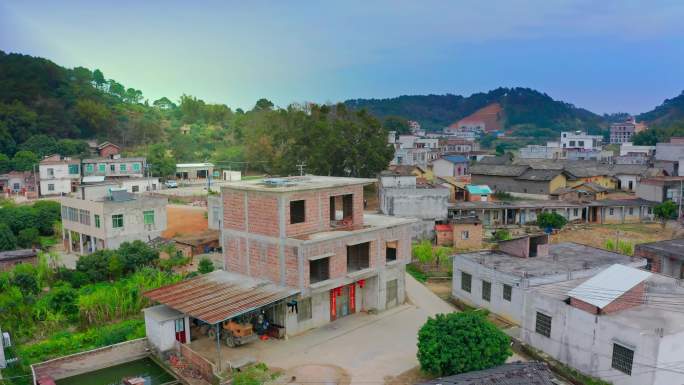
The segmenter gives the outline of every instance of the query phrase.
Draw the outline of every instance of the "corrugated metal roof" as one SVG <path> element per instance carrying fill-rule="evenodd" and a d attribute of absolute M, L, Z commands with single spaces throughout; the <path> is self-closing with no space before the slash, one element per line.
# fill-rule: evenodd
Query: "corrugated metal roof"
<path fill-rule="evenodd" d="M 492 194 L 492 190 L 490 189 L 488 185 L 467 185 L 466 187 L 469 193 L 472 194 L 481 195 Z"/>
<path fill-rule="evenodd" d="M 614 264 L 580 285 L 576 287 L 568 293 L 569 296 L 590 304 L 602 309 L 606 306 L 649 277 L 651 273 L 646 271 L 618 264 Z"/>
<path fill-rule="evenodd" d="M 235 317 L 298 294 L 298 290 L 275 285 L 269 282 L 221 270 L 217 270 L 191 279 L 144 293 L 147 298 L 166 305 L 174 309 L 210 324 L 215 324 Z"/>
<path fill-rule="evenodd" d="M 184 163 L 180 164 L 176 164 L 176 168 L 195 168 L 210 167 L 214 167 L 214 164 L 210 163 Z"/>
<path fill-rule="evenodd" d="M 518 362 L 505 364 L 492 368 L 483 370 L 464 373 L 458 375 L 434 379 L 427 382 L 419 383 L 419 385 L 553 385 L 557 383 L 553 374 L 545 363 L 532 361 L 533 362 Z"/>

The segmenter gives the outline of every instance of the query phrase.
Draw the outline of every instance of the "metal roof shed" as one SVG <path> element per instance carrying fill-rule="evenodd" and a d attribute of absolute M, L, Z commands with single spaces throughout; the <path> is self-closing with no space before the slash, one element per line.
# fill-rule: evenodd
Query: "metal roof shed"
<path fill-rule="evenodd" d="M 215 324 L 225 321 L 298 294 L 299 290 L 279 286 L 269 282 L 221 270 L 217 270 L 188 280 L 146 292 L 143 295 L 152 300 L 166 305 L 183 313 L 210 324 Z"/>

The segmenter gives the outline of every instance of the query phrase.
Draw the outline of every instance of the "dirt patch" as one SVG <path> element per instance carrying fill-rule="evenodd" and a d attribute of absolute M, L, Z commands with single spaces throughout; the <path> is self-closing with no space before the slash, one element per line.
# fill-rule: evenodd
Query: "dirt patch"
<path fill-rule="evenodd" d="M 400 385 L 415 384 L 427 381 L 432 379 L 421 372 L 420 367 L 416 366 L 416 367 L 405 372 L 397 376 L 391 376 L 385 377 L 384 385 Z"/>
<path fill-rule="evenodd" d="M 441 298 L 447 301 L 450 300 L 452 288 L 451 279 L 441 279 L 439 280 L 429 279 L 425 284 L 427 288 Z"/>
<path fill-rule="evenodd" d="M 350 384 L 350 376 L 345 370 L 337 366 L 331 365 L 308 364 L 288 369 L 279 379 L 278 383 L 315 385 L 346 385 Z"/>
<path fill-rule="evenodd" d="M 171 238 L 175 236 L 182 235 L 187 236 L 202 233 L 208 229 L 208 221 L 206 217 L 207 209 L 201 207 L 174 205 L 167 205 L 167 228 L 162 235 L 165 238 Z"/>
<path fill-rule="evenodd" d="M 664 228 L 659 224 L 654 223 L 652 224 L 631 224 L 609 225 L 591 225 L 575 226 L 563 230 L 559 233 L 552 236 L 551 243 L 570 242 L 574 242 L 600 248 L 605 248 L 605 243 L 607 239 L 614 239 L 626 240 L 634 244 L 658 241 L 668 239 L 672 239 L 675 235 L 675 231 L 670 228 Z"/>

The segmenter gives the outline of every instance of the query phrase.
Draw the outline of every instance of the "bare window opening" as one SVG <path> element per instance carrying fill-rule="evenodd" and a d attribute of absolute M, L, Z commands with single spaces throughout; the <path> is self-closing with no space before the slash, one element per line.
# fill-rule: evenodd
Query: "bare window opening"
<path fill-rule="evenodd" d="M 327 280 L 329 279 L 329 258 L 323 258 L 315 260 L 309 262 L 310 282 L 311 284 Z"/>
<path fill-rule="evenodd" d="M 347 271 L 350 272 L 358 271 L 364 269 L 369 268 L 369 258 L 370 242 L 355 245 L 347 246 Z"/>
<path fill-rule="evenodd" d="M 305 200 L 298 200 L 296 201 L 290 201 L 290 223 L 292 224 L 301 223 L 305 222 Z"/>
<path fill-rule="evenodd" d="M 386 242 L 386 262 L 390 262 L 398 260 L 397 259 L 397 241 Z"/>
<path fill-rule="evenodd" d="M 347 195 L 330 196 L 330 212 L 329 214 L 331 222 L 345 222 L 339 224 L 350 224 L 353 217 L 353 194 L 345 194 Z M 341 208 L 341 210 L 337 209 Z"/>

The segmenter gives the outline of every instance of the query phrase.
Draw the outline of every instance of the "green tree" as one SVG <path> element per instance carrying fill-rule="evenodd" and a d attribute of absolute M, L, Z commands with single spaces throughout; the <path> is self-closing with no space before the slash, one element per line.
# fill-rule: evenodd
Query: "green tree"
<path fill-rule="evenodd" d="M 215 270 L 212 260 L 206 257 L 203 257 L 200 261 L 198 265 L 198 272 L 201 274 L 206 274 L 211 272 Z"/>
<path fill-rule="evenodd" d="M 30 151 L 23 150 L 17 152 L 14 156 L 12 160 L 13 169 L 19 171 L 28 171 L 32 170 L 34 165 L 36 165 L 39 161 L 38 156 L 34 153 Z"/>
<path fill-rule="evenodd" d="M 567 219 L 561 215 L 557 213 L 553 212 L 542 212 L 537 217 L 537 225 L 542 229 L 550 229 L 548 228 L 556 229 L 560 229 L 567 224 Z"/>
<path fill-rule="evenodd" d="M 274 106 L 274 105 L 270 100 L 263 98 L 262 98 L 257 101 L 255 105 L 254 110 L 259 111 L 271 110 Z"/>
<path fill-rule="evenodd" d="M 655 206 L 653 211 L 656 218 L 658 218 L 664 225 L 667 220 L 676 219 L 677 215 L 677 205 L 672 201 L 668 200 Z"/>
<path fill-rule="evenodd" d="M 29 151 L 35 154 L 40 158 L 44 157 L 44 156 L 56 153 L 56 140 L 52 137 L 42 134 L 32 136 L 27 140 L 19 146 L 19 150 Z"/>
<path fill-rule="evenodd" d="M 499 229 L 494 232 L 493 236 L 496 241 L 502 241 L 509 240 L 511 239 L 511 235 L 509 231 L 505 229 Z"/>
<path fill-rule="evenodd" d="M 19 247 L 28 248 L 38 245 L 40 245 L 40 235 L 38 229 L 34 228 L 26 228 L 18 232 L 17 239 L 17 243 Z"/>
<path fill-rule="evenodd" d="M 17 246 L 17 241 L 12 231 L 6 223 L 0 223 L 0 251 L 14 250 Z"/>
<path fill-rule="evenodd" d="M 9 156 L 13 155 L 16 150 L 16 143 L 11 133 L 7 127 L 7 125 L 4 121 L 0 120 L 0 152 L 8 155 Z"/>
<path fill-rule="evenodd" d="M 406 135 L 412 133 L 408 122 L 405 118 L 397 116 L 389 116 L 384 119 L 382 124 L 384 129 L 388 131 L 395 131 L 399 135 Z"/>
<path fill-rule="evenodd" d="M 38 293 L 39 289 L 38 282 L 35 275 L 31 272 L 24 269 L 19 270 L 15 268 L 15 270 L 12 275 L 11 282 L 14 285 L 18 287 L 25 293 L 29 293 L 34 294 Z"/>
<path fill-rule="evenodd" d="M 92 74 L 93 78 L 93 82 L 94 82 L 97 88 L 102 89 L 106 83 L 106 80 L 103 74 L 99 69 L 95 69 Z"/>
<path fill-rule="evenodd" d="M 424 240 L 420 242 L 413 244 L 412 249 L 413 258 L 424 264 L 428 264 L 434 262 L 435 257 L 434 255 L 433 248 L 431 242 L 427 240 Z"/>
<path fill-rule="evenodd" d="M 171 110 L 177 107 L 175 103 L 174 103 L 166 97 L 161 97 L 163 98 L 158 99 L 153 102 L 153 106 L 162 110 Z"/>
<path fill-rule="evenodd" d="M 448 376 L 473 371 L 486 369 L 503 364 L 512 353 L 510 349 L 510 338 L 487 319 L 481 312 L 470 311 L 464 312 L 437 315 L 429 318 L 419 331 L 418 336 L 418 360 L 423 371 L 434 376 Z"/>
<path fill-rule="evenodd" d="M 77 299 L 78 301 L 78 293 L 74 289 L 67 285 L 61 285 L 51 289 L 48 299 L 48 304 L 51 310 L 70 316 L 75 316 L 78 312 Z"/>
<path fill-rule="evenodd" d="M 162 144 L 155 144 L 150 146 L 147 155 L 147 161 L 150 168 L 150 171 L 153 176 L 165 178 L 175 174 L 176 167 L 176 163 L 173 157 L 169 155 L 166 146 Z"/>
<path fill-rule="evenodd" d="M 0 153 L 0 173 L 4 174 L 12 170 L 12 168 L 11 161 L 9 157 L 3 153 Z"/>

